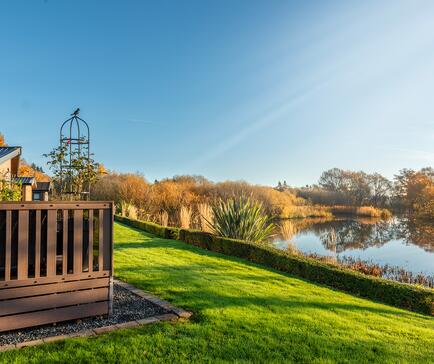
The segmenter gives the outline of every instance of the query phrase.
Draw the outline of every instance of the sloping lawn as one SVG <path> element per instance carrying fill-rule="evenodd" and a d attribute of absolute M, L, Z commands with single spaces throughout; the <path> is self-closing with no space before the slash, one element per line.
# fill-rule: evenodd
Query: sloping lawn
<path fill-rule="evenodd" d="M 353 362 L 357 363 L 386 362 L 428 363 L 434 361 L 434 319 L 358 298 L 322 287 L 236 259 L 198 249 L 177 241 L 160 239 L 116 223 L 115 236 L 115 270 L 118 277 L 169 300 L 176 305 L 193 311 L 196 315 L 189 323 L 163 323 L 135 329 L 124 330 L 92 338 L 71 340 L 0 354 L 0 360 L 7 362 L 102 362 L 159 362 L 163 363 L 194 362 L 286 362 L 309 363 Z"/>

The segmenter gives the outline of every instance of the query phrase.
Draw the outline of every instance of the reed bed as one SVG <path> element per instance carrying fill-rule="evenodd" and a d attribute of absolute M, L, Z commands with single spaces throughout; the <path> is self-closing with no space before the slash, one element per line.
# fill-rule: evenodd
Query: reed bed
<path fill-rule="evenodd" d="M 392 215 L 389 210 L 385 209 L 378 208 L 371 206 L 359 206 L 361 207 L 353 206 L 331 206 L 330 210 L 333 215 L 351 215 L 363 217 L 369 217 L 376 218 L 389 219 Z"/>

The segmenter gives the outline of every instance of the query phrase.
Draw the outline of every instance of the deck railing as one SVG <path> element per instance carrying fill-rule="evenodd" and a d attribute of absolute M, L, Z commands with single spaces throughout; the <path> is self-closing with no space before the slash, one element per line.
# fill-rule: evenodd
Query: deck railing
<path fill-rule="evenodd" d="M 113 242 L 113 206 L 111 202 L 63 202 L 54 202 L 0 203 L 0 332 L 4 331 L 110 313 L 112 298 L 112 285 L 111 280 L 113 268 L 112 258 Z"/>

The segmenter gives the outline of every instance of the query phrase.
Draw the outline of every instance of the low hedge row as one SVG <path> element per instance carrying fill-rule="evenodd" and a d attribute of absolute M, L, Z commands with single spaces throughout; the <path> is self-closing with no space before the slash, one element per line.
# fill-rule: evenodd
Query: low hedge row
<path fill-rule="evenodd" d="M 298 256 L 267 246 L 239 240 L 219 237 L 205 232 L 168 227 L 164 227 L 157 224 L 116 216 L 116 220 L 125 224 L 148 232 L 167 239 L 178 239 L 189 244 L 212 251 L 241 258 L 287 273 L 359 296 L 374 300 L 398 307 L 434 316 L 434 290 L 369 276 L 347 269 L 337 267 L 308 257 Z"/>
<path fill-rule="evenodd" d="M 131 219 L 123 216 L 115 215 L 115 220 L 127 225 L 134 227 L 138 229 L 143 230 L 160 237 L 168 239 L 178 239 L 179 235 L 179 229 L 174 227 L 166 227 L 159 225 L 155 223 L 137 220 Z"/>

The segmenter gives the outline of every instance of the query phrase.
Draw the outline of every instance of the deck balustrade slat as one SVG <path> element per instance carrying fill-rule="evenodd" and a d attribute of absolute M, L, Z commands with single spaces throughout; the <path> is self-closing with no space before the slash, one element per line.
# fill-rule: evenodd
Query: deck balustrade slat
<path fill-rule="evenodd" d="M 67 268 L 68 250 L 68 210 L 65 209 L 62 211 L 63 215 L 63 237 L 62 266 L 63 275 L 65 275 L 69 272 L 67 272 L 68 266 Z"/>
<path fill-rule="evenodd" d="M 29 231 L 29 211 L 24 210 L 20 210 L 18 216 L 18 256 L 17 279 L 20 280 L 28 278 L 28 253 Z"/>
<path fill-rule="evenodd" d="M 99 212 L 99 248 L 98 261 L 98 265 L 99 271 L 103 271 L 103 256 L 104 238 L 104 232 L 103 223 L 104 225 L 103 216 L 103 211 L 105 210 L 100 209 Z"/>
<path fill-rule="evenodd" d="M 57 210 L 48 210 L 47 213 L 47 275 L 48 277 L 56 275 L 56 256 L 57 234 Z"/>
<path fill-rule="evenodd" d="M 39 278 L 40 276 L 40 270 L 41 248 L 41 210 L 36 210 L 35 232 L 35 278 Z"/>
<path fill-rule="evenodd" d="M 89 209 L 88 221 L 89 231 L 89 235 L 88 254 L 88 262 L 89 272 L 93 272 L 93 209 Z"/>
<path fill-rule="evenodd" d="M 83 270 L 82 262 L 83 250 L 83 210 L 74 210 L 74 266 L 73 270 L 74 274 L 81 273 Z"/>
<path fill-rule="evenodd" d="M 12 241 L 11 234 L 12 214 L 10 210 L 6 210 L 6 234 L 5 245 L 6 243 L 5 250 L 5 281 L 9 281 L 11 277 L 10 278 L 11 270 L 11 239 Z"/>
<path fill-rule="evenodd" d="M 104 209 L 103 212 L 103 219 L 104 241 L 104 246 L 103 269 L 106 270 L 111 270 L 112 265 L 111 258 L 111 238 L 112 236 L 111 221 L 113 217 L 110 210 Z"/>

